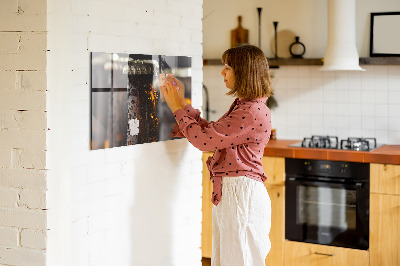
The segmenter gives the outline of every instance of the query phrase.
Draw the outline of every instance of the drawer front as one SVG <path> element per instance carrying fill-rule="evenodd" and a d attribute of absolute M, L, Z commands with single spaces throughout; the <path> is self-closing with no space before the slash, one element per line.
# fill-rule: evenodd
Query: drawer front
<path fill-rule="evenodd" d="M 369 252 L 367 251 L 336 247 L 312 244 L 289 241 L 285 241 L 285 250 L 284 254 L 285 260 L 285 266 L 315 266 L 319 265 L 330 266 L 362 266 L 369 265 Z"/>

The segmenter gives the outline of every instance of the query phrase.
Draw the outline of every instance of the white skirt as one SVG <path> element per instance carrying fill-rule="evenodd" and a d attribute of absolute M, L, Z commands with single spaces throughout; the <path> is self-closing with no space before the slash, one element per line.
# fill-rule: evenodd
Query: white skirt
<path fill-rule="evenodd" d="M 217 206 L 213 205 L 212 216 L 213 229 L 212 246 L 212 266 L 261 266 L 265 265 L 265 259 L 271 247 L 269 235 L 271 224 L 271 202 L 267 191 L 263 183 L 244 176 L 238 177 L 222 177 L 222 195 L 221 200 Z"/>

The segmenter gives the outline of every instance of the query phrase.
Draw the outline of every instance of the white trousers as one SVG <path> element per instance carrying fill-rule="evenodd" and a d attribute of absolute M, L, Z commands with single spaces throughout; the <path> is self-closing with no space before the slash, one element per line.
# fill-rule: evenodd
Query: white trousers
<path fill-rule="evenodd" d="M 244 176 L 238 177 L 222 177 L 222 195 L 221 200 L 217 206 L 213 206 L 212 215 L 213 232 L 212 243 L 212 257 L 211 262 L 212 266 L 261 266 L 265 265 L 265 259 L 271 247 L 269 236 L 271 221 L 271 202 L 267 191 L 263 183 Z"/>

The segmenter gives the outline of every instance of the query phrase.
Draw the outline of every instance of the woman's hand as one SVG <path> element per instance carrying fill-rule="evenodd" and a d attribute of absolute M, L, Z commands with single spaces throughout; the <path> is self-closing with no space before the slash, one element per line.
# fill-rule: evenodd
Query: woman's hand
<path fill-rule="evenodd" d="M 164 84 L 161 88 L 162 92 L 163 92 L 166 103 L 173 113 L 177 110 L 179 109 L 183 109 L 185 108 L 187 104 L 185 100 L 183 92 L 184 92 L 184 88 L 182 83 L 177 79 L 168 75 L 168 76 L 165 83 Z"/>

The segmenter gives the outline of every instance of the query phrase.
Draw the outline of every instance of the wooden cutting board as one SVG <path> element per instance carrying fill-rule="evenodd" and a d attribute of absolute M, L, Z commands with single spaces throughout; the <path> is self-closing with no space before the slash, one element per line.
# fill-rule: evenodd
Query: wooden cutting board
<path fill-rule="evenodd" d="M 249 35 L 249 31 L 241 26 L 242 17 L 240 16 L 238 16 L 238 27 L 235 29 L 231 31 L 231 48 L 235 47 L 239 44 L 241 44 L 248 43 Z"/>

